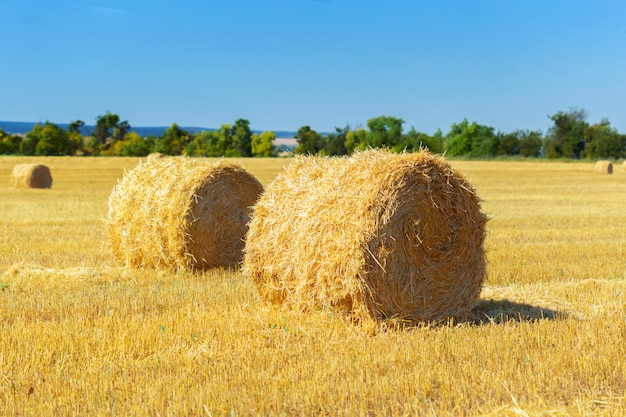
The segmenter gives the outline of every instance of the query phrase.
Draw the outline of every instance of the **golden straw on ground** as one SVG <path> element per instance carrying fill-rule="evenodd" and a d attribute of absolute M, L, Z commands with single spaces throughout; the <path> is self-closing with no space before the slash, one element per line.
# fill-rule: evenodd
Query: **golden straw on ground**
<path fill-rule="evenodd" d="M 237 267 L 243 255 L 244 239 L 253 206 L 263 189 L 259 181 L 242 167 L 222 160 L 217 162 L 199 158 L 178 158 L 153 158 L 142 161 L 133 170 L 129 171 L 114 189 L 110 197 L 107 230 L 114 254 L 126 267 L 200 270 L 214 267 Z"/>
<path fill-rule="evenodd" d="M 412 154 L 394 154 L 385 150 L 371 150 L 346 158 L 298 157 L 266 189 L 256 206 L 247 237 L 243 266 L 244 272 L 250 276 L 262 298 L 271 303 L 302 311 L 330 307 L 356 319 L 369 318 L 377 320 L 396 319 L 413 322 L 432 320 L 463 314 L 474 306 L 479 296 L 485 275 L 485 256 L 483 247 L 487 217 L 481 212 L 480 201 L 472 186 L 442 158 L 425 151 Z"/>
<path fill-rule="evenodd" d="M 12 172 L 12 185 L 16 188 L 51 188 L 52 184 L 52 178 L 50 170 L 47 166 L 40 164 L 27 163 L 21 164 L 15 166 Z"/>

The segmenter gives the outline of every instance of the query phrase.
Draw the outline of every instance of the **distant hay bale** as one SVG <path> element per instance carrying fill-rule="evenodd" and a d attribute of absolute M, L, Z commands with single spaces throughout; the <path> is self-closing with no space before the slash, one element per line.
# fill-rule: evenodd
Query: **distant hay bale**
<path fill-rule="evenodd" d="M 15 188 L 51 188 L 52 184 L 52 178 L 50 170 L 46 165 L 31 163 L 27 163 L 21 164 L 15 166 L 12 172 L 12 183 Z"/>
<path fill-rule="evenodd" d="M 429 321 L 463 314 L 474 306 L 480 294 L 485 275 L 486 263 L 483 247 L 487 218 L 481 211 L 480 200 L 472 186 L 442 158 L 426 152 L 395 154 L 385 150 L 373 150 L 356 154 L 350 158 L 297 157 L 266 189 L 256 205 L 247 236 L 243 265 L 243 272 L 250 276 L 262 299 L 270 303 L 301 311 L 330 307 L 358 320 L 365 318 L 377 320 L 396 319 L 410 322 Z"/>
<path fill-rule="evenodd" d="M 626 159 L 622 164 L 623 170 L 626 171 Z"/>
<path fill-rule="evenodd" d="M 147 159 L 157 159 L 162 158 L 168 156 L 162 153 L 154 152 L 156 153 L 151 153 L 147 155 Z"/>
<path fill-rule="evenodd" d="M 597 161 L 595 167 L 595 172 L 605 174 L 612 174 L 613 172 L 613 166 L 611 162 L 609 161 L 604 160 L 600 161 Z"/>
<path fill-rule="evenodd" d="M 224 160 L 219 161 L 191 158 L 161 158 L 142 161 L 132 170 L 127 172 L 110 194 L 108 217 L 106 223 L 107 232 L 114 254 L 126 267 L 145 268 L 200 270 L 216 267 L 237 267 L 243 255 L 244 240 L 253 205 L 264 189 L 259 181 L 242 167 Z"/>

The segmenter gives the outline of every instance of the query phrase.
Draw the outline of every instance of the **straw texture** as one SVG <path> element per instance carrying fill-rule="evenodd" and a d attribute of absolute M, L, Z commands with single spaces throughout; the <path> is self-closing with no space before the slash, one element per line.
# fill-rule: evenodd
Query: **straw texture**
<path fill-rule="evenodd" d="M 244 272 L 250 276 L 262 299 L 270 303 L 302 311 L 330 307 L 356 319 L 396 319 L 413 322 L 433 320 L 465 313 L 476 304 L 485 275 L 485 256 L 483 246 L 487 217 L 481 212 L 480 201 L 471 185 L 442 158 L 423 151 L 412 154 L 394 154 L 385 150 L 371 150 L 346 158 L 298 157 L 269 185 L 257 204 L 248 232 L 243 265 Z"/>
<path fill-rule="evenodd" d="M 611 162 L 609 161 L 603 160 L 601 161 L 597 161 L 595 166 L 594 168 L 595 172 L 605 174 L 612 174 L 613 172 L 613 166 Z"/>
<path fill-rule="evenodd" d="M 263 189 L 259 181 L 242 167 L 222 160 L 216 162 L 199 158 L 153 158 L 142 161 L 132 170 L 127 172 L 109 197 L 109 211 L 106 224 L 108 236 L 115 256 L 128 267 L 145 268 L 202 270 L 214 267 L 236 267 L 242 260 L 245 235 L 253 206 Z"/>
<path fill-rule="evenodd" d="M 12 185 L 16 188 L 51 188 L 53 182 L 50 170 L 47 166 L 40 164 L 20 164 L 15 166 L 12 172 Z"/>

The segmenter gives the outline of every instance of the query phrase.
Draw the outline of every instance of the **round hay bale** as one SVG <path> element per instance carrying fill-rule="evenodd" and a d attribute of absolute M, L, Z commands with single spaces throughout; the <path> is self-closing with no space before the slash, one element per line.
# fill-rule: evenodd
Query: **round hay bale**
<path fill-rule="evenodd" d="M 52 184 L 52 178 L 50 170 L 45 164 L 26 163 L 24 164 L 20 164 L 15 166 L 12 172 L 12 183 L 15 188 L 51 188 Z"/>
<path fill-rule="evenodd" d="M 298 157 L 268 186 L 256 205 L 246 240 L 243 271 L 250 276 L 262 299 L 270 303 L 301 311 L 330 307 L 358 320 L 365 318 L 377 320 L 395 319 L 411 322 L 421 322 L 460 315 L 471 309 L 477 302 L 485 276 L 486 263 L 483 245 L 487 218 L 481 211 L 480 200 L 472 186 L 442 158 L 426 152 L 395 154 L 385 150 L 371 150 L 346 158 Z"/>
<path fill-rule="evenodd" d="M 157 159 L 162 158 L 167 156 L 166 154 L 155 152 L 156 153 L 151 153 L 147 155 L 147 159 Z"/>
<path fill-rule="evenodd" d="M 624 162 L 623 160 L 622 166 L 624 171 L 626 171 L 626 159 Z"/>
<path fill-rule="evenodd" d="M 108 236 L 115 256 L 128 267 L 145 268 L 201 270 L 216 267 L 237 267 L 243 256 L 244 240 L 253 206 L 264 189 L 259 181 L 242 167 L 222 160 L 218 161 L 192 158 L 157 158 L 142 161 L 132 170 L 128 171 L 112 192 L 109 199 L 109 211 L 106 223 Z"/>
<path fill-rule="evenodd" d="M 595 167 L 595 172 L 605 174 L 612 174 L 613 172 L 613 167 L 612 162 L 604 160 L 600 160 L 602 161 L 597 161 Z"/>

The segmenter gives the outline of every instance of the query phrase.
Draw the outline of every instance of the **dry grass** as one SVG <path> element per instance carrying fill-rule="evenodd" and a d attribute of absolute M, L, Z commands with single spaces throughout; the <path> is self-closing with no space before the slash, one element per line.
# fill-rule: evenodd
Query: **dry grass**
<path fill-rule="evenodd" d="M 113 252 L 125 267 L 201 270 L 216 267 L 238 267 L 243 255 L 244 240 L 253 206 L 264 189 L 259 181 L 241 166 L 225 160 L 210 160 L 203 158 L 178 158 L 149 158 L 127 172 L 111 194 L 106 226 Z"/>
<path fill-rule="evenodd" d="M 490 219 L 486 241 L 488 278 L 479 303 L 464 320 L 400 329 L 354 326 L 325 308 L 304 314 L 265 308 L 251 282 L 239 272 L 217 269 L 198 274 L 120 269 L 105 240 L 102 224 L 110 191 L 127 169 L 136 166 L 137 159 L 111 158 L 0 158 L 0 213 L 0 416 L 210 415 L 214 416 L 245 415 L 620 416 L 626 415 L 626 343 L 626 227 L 622 201 L 626 190 L 626 172 L 593 176 L 593 164 L 526 162 L 452 162 L 477 188 Z M 43 162 L 55 172 L 55 189 L 21 191 L 8 186 L 12 167 L 19 162 Z M 288 160 L 249 160 L 245 165 L 267 185 Z"/>
<path fill-rule="evenodd" d="M 396 154 L 380 150 L 359 153 L 350 158 L 299 157 L 271 183 L 257 204 L 247 239 L 244 268 L 266 301 L 300 311 L 313 310 L 328 306 L 355 319 L 396 320 L 407 322 L 435 320 L 464 313 L 473 307 L 480 293 L 485 274 L 484 242 L 486 217 L 480 210 L 480 202 L 471 185 L 443 159 L 425 151 L 412 154 Z"/>

